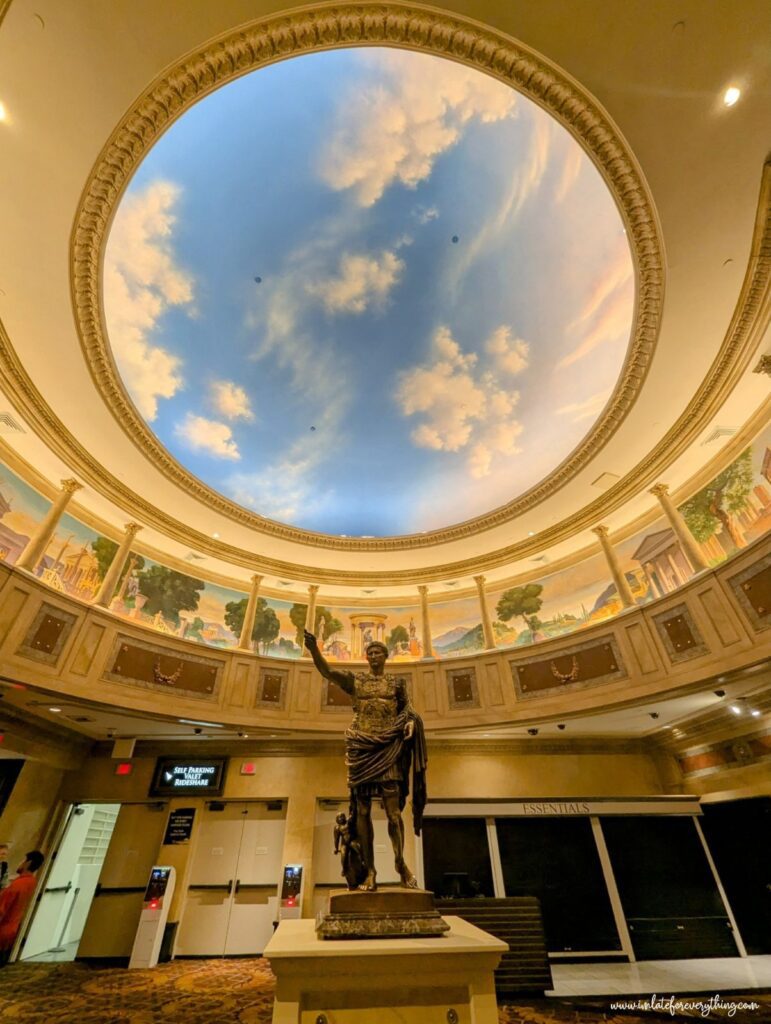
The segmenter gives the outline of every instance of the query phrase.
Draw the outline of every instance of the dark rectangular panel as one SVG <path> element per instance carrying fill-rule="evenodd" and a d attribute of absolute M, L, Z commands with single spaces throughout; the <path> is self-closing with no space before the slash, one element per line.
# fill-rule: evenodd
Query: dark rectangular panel
<path fill-rule="evenodd" d="M 485 818 L 441 818 L 429 817 L 424 820 L 422 833 L 424 870 L 426 888 L 440 897 L 495 896 Z"/>
<path fill-rule="evenodd" d="M 511 818 L 495 819 L 505 888 L 507 897 L 532 896 L 540 900 L 548 951 L 553 952 L 577 952 L 617 950 L 621 947 L 590 821 L 582 817 L 529 819 Z"/>
<path fill-rule="evenodd" d="M 551 690 L 571 690 L 623 678 L 627 675 L 614 636 L 607 636 L 592 642 L 575 645 L 549 656 L 536 656 L 509 662 L 518 696 L 526 697 Z"/>
<path fill-rule="evenodd" d="M 692 818 L 673 816 L 620 816 L 600 819 L 635 953 L 638 959 L 671 959 L 736 956 L 737 950 L 725 909 Z"/>
<path fill-rule="evenodd" d="M 771 837 L 771 798 L 766 796 L 725 802 L 704 804 L 701 825 L 748 953 L 752 955 L 771 954 L 771 889 L 770 885 Z"/>
<path fill-rule="evenodd" d="M 40 607 L 16 653 L 23 657 L 53 665 L 57 663 L 67 640 L 77 619 L 75 615 L 44 602 Z"/>
<path fill-rule="evenodd" d="M 162 691 L 171 691 L 212 700 L 217 691 L 224 662 L 202 656 L 179 653 L 175 650 L 125 637 L 119 637 L 105 677 L 114 681 L 131 683 Z"/>

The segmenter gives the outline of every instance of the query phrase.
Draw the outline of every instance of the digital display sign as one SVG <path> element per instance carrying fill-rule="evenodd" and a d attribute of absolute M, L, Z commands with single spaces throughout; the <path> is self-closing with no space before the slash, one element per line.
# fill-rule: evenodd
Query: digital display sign
<path fill-rule="evenodd" d="M 192 759 L 159 758 L 157 763 L 150 794 L 152 796 L 203 795 L 220 796 L 223 790 L 227 762 L 227 758 Z"/>

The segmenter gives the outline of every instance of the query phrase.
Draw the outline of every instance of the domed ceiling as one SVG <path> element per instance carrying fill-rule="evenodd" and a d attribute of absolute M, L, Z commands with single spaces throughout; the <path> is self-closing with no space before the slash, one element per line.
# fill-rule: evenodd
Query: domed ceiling
<path fill-rule="evenodd" d="M 262 516 L 323 533 L 353 536 L 397 535 L 432 530 L 474 517 L 511 500 L 549 474 L 590 430 L 613 391 L 626 355 L 634 307 L 634 271 L 620 215 L 599 173 L 570 135 L 532 102 L 480 72 L 428 55 L 381 47 L 309 54 L 256 71 L 218 90 L 184 114 L 148 153 L 117 209 L 104 258 L 104 311 L 113 355 L 127 391 L 152 430 L 179 462 L 211 487 Z"/>

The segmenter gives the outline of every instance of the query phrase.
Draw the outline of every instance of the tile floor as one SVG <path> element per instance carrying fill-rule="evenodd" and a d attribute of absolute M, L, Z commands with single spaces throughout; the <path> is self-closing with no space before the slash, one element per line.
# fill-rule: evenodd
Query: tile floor
<path fill-rule="evenodd" d="M 546 995 L 564 996 L 622 994 L 667 995 L 677 993 L 748 991 L 756 988 L 771 989 L 771 955 L 745 957 L 686 960 L 651 961 L 633 963 L 551 964 L 554 988 Z"/>

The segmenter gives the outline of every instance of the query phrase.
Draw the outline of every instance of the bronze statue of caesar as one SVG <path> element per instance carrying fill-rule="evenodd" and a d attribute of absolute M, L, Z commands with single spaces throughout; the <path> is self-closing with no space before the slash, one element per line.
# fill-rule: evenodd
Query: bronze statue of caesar
<path fill-rule="evenodd" d="M 410 788 L 410 769 L 412 769 L 412 803 L 415 834 L 420 835 L 423 811 L 426 801 L 425 772 L 427 760 L 423 723 L 412 707 L 404 680 L 384 673 L 388 649 L 379 641 L 370 642 L 365 649 L 370 671 L 357 673 L 331 668 L 319 650 L 316 636 L 305 630 L 305 644 L 320 675 L 338 685 L 353 698 L 354 718 L 345 735 L 350 807 L 348 823 L 352 840 L 357 840 L 362 862 L 360 868 L 346 874 L 349 887 L 373 892 L 377 887 L 374 854 L 374 834 L 371 816 L 372 797 L 381 797 L 388 821 L 388 832 L 393 848 L 396 869 L 404 886 L 417 889 L 417 882 L 404 860 L 404 829 L 402 814 Z"/>

